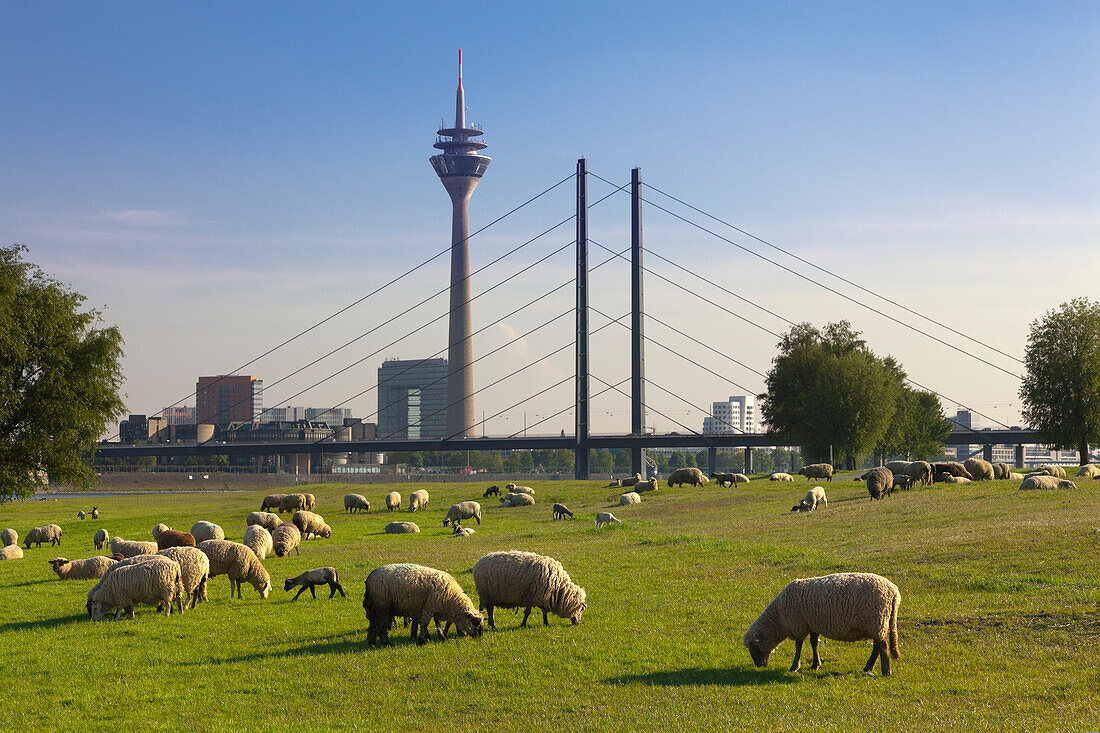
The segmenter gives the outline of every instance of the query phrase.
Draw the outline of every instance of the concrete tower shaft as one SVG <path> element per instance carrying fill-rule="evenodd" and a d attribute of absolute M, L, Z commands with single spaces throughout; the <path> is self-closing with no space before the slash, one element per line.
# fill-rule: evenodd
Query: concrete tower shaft
<path fill-rule="evenodd" d="M 452 236 L 448 357 L 446 429 L 447 437 L 475 437 L 474 424 L 472 331 L 468 209 L 469 199 L 492 159 L 476 152 L 488 146 L 478 138 L 484 134 L 480 127 L 467 127 L 465 119 L 465 97 L 462 81 L 461 49 L 459 55 L 459 73 L 454 127 L 439 129 L 434 147 L 443 151 L 429 160 L 452 200 Z"/>

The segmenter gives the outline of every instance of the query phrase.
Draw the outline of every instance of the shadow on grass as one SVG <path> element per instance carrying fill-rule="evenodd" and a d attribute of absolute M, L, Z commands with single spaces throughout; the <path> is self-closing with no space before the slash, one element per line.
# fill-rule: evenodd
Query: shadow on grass
<path fill-rule="evenodd" d="M 368 645 L 365 629 L 363 632 L 351 632 L 341 635 L 334 640 L 324 643 L 315 643 L 280 651 L 259 652 L 223 658 L 212 658 L 183 662 L 180 666 L 205 666 L 211 664 L 221 664 L 244 663 L 259 661 L 268 661 L 279 658 L 290 659 L 332 654 L 342 654 L 355 652 L 366 653 L 383 651 L 390 647 L 384 646 L 375 648 Z M 391 633 L 389 638 L 394 648 L 415 646 L 415 642 L 407 635 L 396 635 Z M 455 643 L 456 637 L 452 635 L 445 641 L 437 640 L 434 633 L 427 644 Z M 469 639 L 458 638 L 460 643 L 469 643 Z"/>
<path fill-rule="evenodd" d="M 30 630 L 42 630 L 51 629 L 82 621 L 88 620 L 87 614 L 76 614 L 74 615 L 36 621 L 16 622 L 0 624 L 0 634 L 11 632 Z"/>
<path fill-rule="evenodd" d="M 15 583 L 6 587 L 13 588 L 26 587 L 30 586 L 50 583 L 56 581 L 56 578 L 49 578 L 47 579 L 26 581 L 19 583 Z"/>
<path fill-rule="evenodd" d="M 745 686 L 775 684 L 789 684 L 797 681 L 796 677 L 789 675 L 784 670 L 774 669 L 755 670 L 735 667 L 707 669 L 697 668 L 651 672 L 637 675 L 627 675 L 605 679 L 606 684 L 640 684 L 650 686 L 678 686 L 701 685 L 728 686 Z"/>

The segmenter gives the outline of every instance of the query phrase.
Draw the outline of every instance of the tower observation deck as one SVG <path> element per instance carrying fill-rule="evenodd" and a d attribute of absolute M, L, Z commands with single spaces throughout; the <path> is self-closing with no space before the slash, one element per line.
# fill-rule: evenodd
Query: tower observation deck
<path fill-rule="evenodd" d="M 480 126 L 467 126 L 465 115 L 465 97 L 462 82 L 462 53 L 459 49 L 459 71 L 454 126 L 439 129 L 434 147 L 443 152 L 430 158 L 430 162 L 451 198 L 452 206 L 452 232 L 446 428 L 447 437 L 474 437 L 472 322 L 470 304 L 470 280 L 468 205 L 470 197 L 491 161 L 489 157 L 477 153 L 488 146 L 479 138 L 484 134 Z"/>

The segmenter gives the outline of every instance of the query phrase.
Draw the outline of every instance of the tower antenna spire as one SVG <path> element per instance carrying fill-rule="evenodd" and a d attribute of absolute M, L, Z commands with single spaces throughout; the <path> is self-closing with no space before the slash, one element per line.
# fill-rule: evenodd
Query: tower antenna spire
<path fill-rule="evenodd" d="M 462 78 L 462 50 L 460 47 L 458 50 L 459 74 L 459 81 L 461 84 Z"/>

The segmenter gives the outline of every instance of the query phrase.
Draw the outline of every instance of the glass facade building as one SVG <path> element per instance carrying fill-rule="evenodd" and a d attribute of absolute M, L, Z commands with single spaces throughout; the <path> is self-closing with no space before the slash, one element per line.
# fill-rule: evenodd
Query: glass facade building
<path fill-rule="evenodd" d="M 378 437 L 384 439 L 445 438 L 447 398 L 447 359 L 438 358 L 434 359 L 388 360 L 378 369 Z"/>

